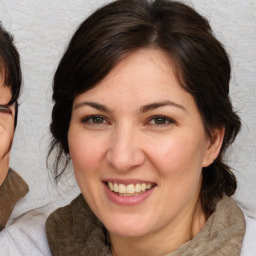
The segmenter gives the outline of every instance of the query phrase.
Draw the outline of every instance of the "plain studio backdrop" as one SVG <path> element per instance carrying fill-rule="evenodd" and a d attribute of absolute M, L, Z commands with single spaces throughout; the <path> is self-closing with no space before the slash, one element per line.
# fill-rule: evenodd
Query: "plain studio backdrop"
<path fill-rule="evenodd" d="M 57 190 L 52 180 L 50 172 L 46 166 L 46 158 L 50 141 L 49 126 L 51 117 L 52 103 L 51 99 L 52 91 L 52 79 L 57 65 L 69 40 L 80 22 L 96 9 L 108 1 L 100 0 L 0 0 L 0 19 L 6 29 L 14 35 L 16 45 L 20 53 L 23 75 L 23 88 L 20 103 L 18 123 L 12 150 L 11 165 L 26 181 L 30 188 L 30 193 L 18 203 L 15 212 L 23 212 L 50 202 L 57 201 L 61 204 L 66 204 L 79 193 L 71 172 L 65 177 Z M 242 129 L 236 141 L 227 155 L 227 161 L 234 168 L 238 181 L 238 189 L 235 197 L 242 206 L 246 208 L 249 215 L 256 217 L 256 115 L 256 0 L 186 0 L 209 20 L 215 34 L 224 45 L 230 56 L 232 67 L 232 78 L 230 86 L 231 98 L 235 108 L 242 120 Z"/>

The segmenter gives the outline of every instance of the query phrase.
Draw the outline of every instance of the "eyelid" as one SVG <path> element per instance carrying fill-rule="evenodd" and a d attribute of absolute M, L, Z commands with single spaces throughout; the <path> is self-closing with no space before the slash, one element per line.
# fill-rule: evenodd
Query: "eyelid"
<path fill-rule="evenodd" d="M 0 105 L 0 112 L 5 113 L 12 114 L 12 111 L 10 110 L 8 105 Z"/>
<path fill-rule="evenodd" d="M 153 115 L 155 116 L 151 116 L 150 119 L 149 117 L 147 121 L 148 123 L 155 119 L 160 119 L 160 118 L 164 119 L 170 123 L 167 124 L 150 124 L 153 125 L 159 126 L 163 125 L 162 126 L 171 124 L 176 123 L 174 119 L 171 118 L 164 115 Z"/>
<path fill-rule="evenodd" d="M 109 122 L 107 118 L 105 116 L 101 115 L 93 114 L 94 115 L 89 115 L 82 118 L 81 121 L 83 123 L 85 123 L 92 118 L 101 118 L 105 120 L 103 121 Z M 93 122 L 92 125 L 94 125 Z M 97 125 L 96 123 L 95 125 Z"/>

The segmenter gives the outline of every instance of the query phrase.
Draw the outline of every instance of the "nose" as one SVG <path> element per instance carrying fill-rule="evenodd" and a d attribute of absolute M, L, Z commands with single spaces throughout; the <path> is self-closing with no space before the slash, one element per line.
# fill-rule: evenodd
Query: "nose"
<path fill-rule="evenodd" d="M 142 146 L 138 137 L 138 133 L 131 127 L 120 127 L 120 129 L 116 129 L 113 133 L 110 139 L 110 145 L 106 155 L 108 163 L 112 166 L 115 170 L 125 172 L 133 169 L 143 164 L 145 160 L 145 155 L 142 149 Z"/>

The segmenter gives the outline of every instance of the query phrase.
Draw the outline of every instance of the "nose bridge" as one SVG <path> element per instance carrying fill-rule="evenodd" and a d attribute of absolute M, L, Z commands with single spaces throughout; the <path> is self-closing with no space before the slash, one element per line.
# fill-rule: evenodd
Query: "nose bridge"
<path fill-rule="evenodd" d="M 138 139 L 138 132 L 135 126 L 131 124 L 127 125 L 120 125 L 115 128 L 111 137 L 110 146 L 107 155 L 108 162 L 118 171 L 127 171 L 133 168 L 133 167 L 141 165 L 144 161 L 144 154 Z"/>

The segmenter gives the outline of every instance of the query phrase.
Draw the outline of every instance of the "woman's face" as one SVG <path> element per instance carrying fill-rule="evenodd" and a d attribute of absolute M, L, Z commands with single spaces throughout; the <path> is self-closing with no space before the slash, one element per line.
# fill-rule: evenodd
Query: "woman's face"
<path fill-rule="evenodd" d="M 11 106 L 6 106 L 6 105 L 10 100 L 12 95 L 10 90 L 8 86 L 4 86 L 2 79 L 1 81 L 1 73 L 0 75 L 0 184 L 1 186 L 5 179 L 9 169 L 9 155 L 14 133 L 14 119 L 15 111 L 14 104 Z"/>
<path fill-rule="evenodd" d="M 198 199 L 201 185 L 201 171 L 203 166 L 208 166 L 214 159 L 217 153 L 213 150 L 213 146 L 205 132 L 199 112 L 192 96 L 180 86 L 175 76 L 172 62 L 161 50 L 145 49 L 134 52 L 122 59 L 118 65 L 94 88 L 77 96 L 74 100 L 70 125 L 68 135 L 69 148 L 76 178 L 83 195 L 93 211 L 106 227 L 112 235 L 123 237 L 140 237 L 177 228 L 187 216 L 193 215 L 193 211 L 197 208 L 202 212 L 200 203 Z"/>

